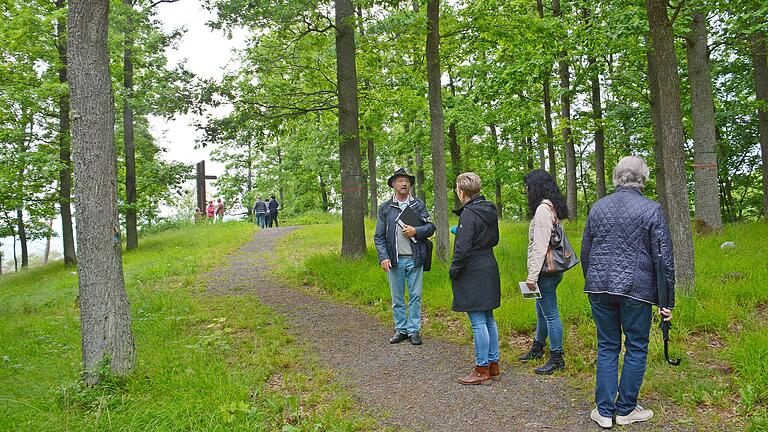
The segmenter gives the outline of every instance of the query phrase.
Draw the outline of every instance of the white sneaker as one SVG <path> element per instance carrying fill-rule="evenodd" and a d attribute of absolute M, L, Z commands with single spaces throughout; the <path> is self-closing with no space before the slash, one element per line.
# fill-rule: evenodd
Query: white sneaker
<path fill-rule="evenodd" d="M 599 426 L 603 428 L 608 429 L 612 428 L 613 424 L 613 420 L 609 417 L 605 417 L 600 414 L 597 408 L 596 408 L 591 411 L 590 416 L 592 420 L 596 422 Z"/>
<path fill-rule="evenodd" d="M 635 409 L 627 415 L 623 416 L 617 415 L 616 420 L 617 424 L 622 425 L 627 425 L 638 422 L 643 422 L 648 420 L 653 417 L 653 411 L 649 409 L 644 409 L 638 404 Z"/>

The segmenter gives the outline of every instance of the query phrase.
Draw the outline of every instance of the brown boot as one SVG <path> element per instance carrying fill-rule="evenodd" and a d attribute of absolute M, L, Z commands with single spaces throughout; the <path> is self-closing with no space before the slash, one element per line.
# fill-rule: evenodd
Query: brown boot
<path fill-rule="evenodd" d="M 490 375 L 488 366 L 475 366 L 472 370 L 467 376 L 458 378 L 458 382 L 464 385 L 490 385 L 492 380 Z"/>
<path fill-rule="evenodd" d="M 501 379 L 501 375 L 498 362 L 493 362 L 493 361 L 489 363 L 489 373 L 493 381 L 500 381 Z"/>

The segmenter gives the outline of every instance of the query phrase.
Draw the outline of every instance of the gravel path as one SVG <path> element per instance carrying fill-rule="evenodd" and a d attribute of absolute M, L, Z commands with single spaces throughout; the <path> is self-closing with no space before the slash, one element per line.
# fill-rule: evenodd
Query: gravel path
<path fill-rule="evenodd" d="M 542 377 L 514 370 L 525 366 L 502 364 L 502 380 L 490 386 L 462 386 L 455 381 L 456 377 L 468 372 L 473 362 L 471 348 L 435 339 L 428 333 L 424 335 L 424 345 L 415 347 L 406 342 L 396 345 L 388 344 L 392 328 L 355 307 L 338 303 L 288 287 L 272 277 L 265 254 L 277 247 L 278 239 L 295 227 L 260 230 L 252 240 L 231 256 L 230 266 L 213 271 L 216 282 L 208 287 L 209 291 L 220 294 L 254 294 L 265 304 L 284 316 L 294 334 L 309 344 L 322 361 L 334 371 L 342 382 L 347 385 L 363 407 L 381 419 L 382 426 L 421 431 L 481 431 L 485 432 L 535 430 L 570 431 L 601 431 L 589 418 L 592 402 L 581 397 L 560 377 Z M 632 425 L 631 430 L 680 430 L 655 421 L 647 425 Z"/>

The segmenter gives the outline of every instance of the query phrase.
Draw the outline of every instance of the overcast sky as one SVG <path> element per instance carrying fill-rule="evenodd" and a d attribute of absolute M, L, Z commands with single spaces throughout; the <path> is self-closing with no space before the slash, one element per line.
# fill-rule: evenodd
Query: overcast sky
<path fill-rule="evenodd" d="M 187 31 L 175 50 L 168 50 L 169 66 L 186 59 L 188 69 L 200 78 L 220 78 L 225 67 L 231 69 L 237 67 L 237 63 L 232 62 L 232 49 L 245 47 L 245 32 L 236 32 L 231 40 L 227 39 L 221 31 L 212 31 L 205 23 L 215 17 L 203 9 L 199 0 L 181 0 L 175 3 L 157 5 L 157 18 L 161 21 L 166 32 L 183 26 Z M 224 168 L 220 165 L 209 161 L 210 148 L 194 149 L 196 140 L 201 134 L 190 124 L 197 118 L 188 114 L 169 121 L 157 118 L 150 118 L 151 132 L 160 146 L 168 149 L 165 159 L 193 163 L 206 159 L 207 174 L 219 175 Z M 4 267 L 13 266 L 13 242 L 11 238 L 2 238 L 2 246 Z M 44 240 L 29 243 L 29 255 L 42 255 L 45 247 Z M 52 250 L 62 251 L 61 236 L 52 239 Z M 61 223 L 57 218 L 53 226 L 56 231 L 60 233 Z M 215 112 L 218 115 L 227 114 L 225 109 Z M 16 248 L 20 260 L 20 247 Z"/>

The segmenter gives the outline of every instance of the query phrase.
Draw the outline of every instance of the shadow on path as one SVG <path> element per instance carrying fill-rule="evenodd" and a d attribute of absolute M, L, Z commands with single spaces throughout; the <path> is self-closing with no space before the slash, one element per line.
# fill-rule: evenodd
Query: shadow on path
<path fill-rule="evenodd" d="M 383 426 L 422 431 L 480 431 L 484 432 L 538 430 L 563 431 L 589 431 L 602 430 L 589 419 L 592 401 L 577 400 L 576 391 L 568 386 L 563 378 L 543 377 L 515 371 L 518 365 L 502 364 L 502 380 L 490 386 L 463 386 L 454 381 L 457 377 L 468 372 L 471 348 L 431 338 L 429 334 L 425 335 L 424 345 L 415 348 L 406 342 L 396 345 L 388 344 L 392 329 L 377 319 L 354 307 L 302 292 L 285 285 L 271 275 L 268 254 L 277 247 L 278 239 L 296 227 L 262 230 L 230 257 L 230 266 L 213 271 L 214 282 L 209 284 L 208 291 L 217 294 L 254 294 L 265 304 L 284 316 L 294 334 L 308 344 L 323 362 L 332 369 L 365 409 L 380 418 Z M 624 430 L 674 430 L 654 420 L 653 424 L 634 425 Z"/>

